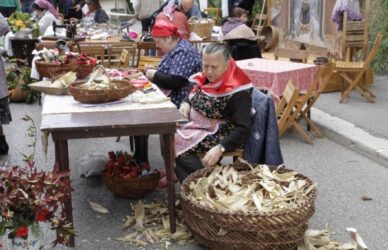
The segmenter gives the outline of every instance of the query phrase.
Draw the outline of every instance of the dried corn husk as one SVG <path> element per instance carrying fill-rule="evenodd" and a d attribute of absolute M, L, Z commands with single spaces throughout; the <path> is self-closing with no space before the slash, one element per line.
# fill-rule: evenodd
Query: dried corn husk
<path fill-rule="evenodd" d="M 78 74 L 75 72 L 68 72 L 60 76 L 56 79 L 54 81 L 51 86 L 60 88 L 69 87 L 69 85 L 73 83 L 77 78 L 76 74 Z"/>
<path fill-rule="evenodd" d="M 233 212 L 237 211 L 248 212 L 274 212 L 286 209 L 292 209 L 305 202 L 309 193 L 315 188 L 315 185 L 308 185 L 307 181 L 303 179 L 298 179 L 297 173 L 293 171 L 282 173 L 277 169 L 272 169 L 265 165 L 259 165 L 254 167 L 243 161 L 236 163 L 239 170 L 244 164 L 248 170 L 238 171 L 235 165 L 218 166 L 208 175 L 192 181 L 189 185 L 190 192 L 189 197 L 201 205 L 223 211 Z"/>

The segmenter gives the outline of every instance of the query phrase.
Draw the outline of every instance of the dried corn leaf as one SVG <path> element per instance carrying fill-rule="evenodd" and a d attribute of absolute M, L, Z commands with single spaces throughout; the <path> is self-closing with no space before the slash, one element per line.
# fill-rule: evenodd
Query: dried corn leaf
<path fill-rule="evenodd" d="M 109 213 L 109 211 L 104 207 L 97 203 L 90 201 L 88 201 L 91 208 L 95 211 L 100 213 L 105 214 Z"/>
<path fill-rule="evenodd" d="M 361 236 L 357 231 L 357 229 L 353 228 L 346 228 L 346 229 L 349 233 L 350 231 L 351 237 L 361 249 L 368 249 L 368 248 L 363 240 Z"/>
<path fill-rule="evenodd" d="M 136 223 L 134 227 L 135 229 L 139 231 L 144 229 L 143 221 L 144 219 L 145 214 L 144 209 L 144 205 L 142 200 L 140 200 L 135 204 L 134 209 Z"/>

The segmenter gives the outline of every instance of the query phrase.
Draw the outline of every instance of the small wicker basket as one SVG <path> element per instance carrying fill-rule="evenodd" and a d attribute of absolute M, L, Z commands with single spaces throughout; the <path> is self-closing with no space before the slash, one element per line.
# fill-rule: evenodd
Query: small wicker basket
<path fill-rule="evenodd" d="M 109 177 L 105 170 L 102 175 L 102 179 L 105 184 L 110 191 L 119 197 L 126 198 L 138 199 L 143 197 L 147 194 L 154 190 L 158 183 L 160 178 L 160 172 L 156 171 L 146 175 L 141 176 L 137 178 L 126 180 L 114 177 Z"/>
<path fill-rule="evenodd" d="M 116 88 L 102 89 L 101 90 L 85 89 L 78 87 L 86 81 L 79 81 L 74 83 L 69 86 L 70 93 L 76 101 L 83 103 L 89 104 L 104 103 L 119 100 L 126 97 L 132 93 L 136 90 L 128 81 L 124 80 L 112 80 L 111 83 Z"/>
<path fill-rule="evenodd" d="M 215 23 L 216 22 L 212 19 L 200 19 L 197 17 L 191 17 L 188 21 L 189 31 L 195 33 L 202 38 L 205 39 L 211 38 L 212 30 Z"/>
<path fill-rule="evenodd" d="M 38 72 L 41 77 L 52 78 L 56 77 L 60 75 L 71 71 L 77 67 L 77 62 L 74 60 L 70 61 L 70 63 L 66 64 L 56 64 L 51 62 L 47 62 L 40 60 L 36 60 L 35 62 L 36 68 Z"/>
<path fill-rule="evenodd" d="M 182 183 L 181 190 L 181 201 L 183 212 L 185 222 L 195 238 L 199 243 L 212 249 L 218 249 L 222 250 L 233 249 L 292 249 L 303 241 L 304 234 L 308 227 L 307 223 L 315 211 L 314 202 L 316 195 L 316 189 L 313 189 L 307 196 L 306 201 L 294 209 L 290 209 L 279 212 L 270 213 L 254 212 L 247 213 L 241 212 L 223 212 L 200 205 L 190 196 L 190 190 L 189 186 L 192 181 L 200 178 L 208 174 L 205 168 L 192 174 Z M 306 180 L 310 187 L 313 183 L 306 177 L 299 174 L 297 178 Z M 279 173 L 291 171 L 283 168 Z M 224 233 L 220 234 L 220 229 L 224 229 Z"/>

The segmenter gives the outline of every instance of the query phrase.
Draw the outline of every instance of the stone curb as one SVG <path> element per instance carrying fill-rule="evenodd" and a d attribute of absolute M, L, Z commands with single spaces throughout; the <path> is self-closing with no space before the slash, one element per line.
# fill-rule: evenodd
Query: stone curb
<path fill-rule="evenodd" d="M 329 114 L 317 108 L 312 108 L 311 115 L 312 119 L 318 126 L 322 128 L 322 131 L 326 137 L 350 149 L 355 151 L 372 160 L 377 162 L 383 166 L 388 167 L 388 140 L 376 137 L 364 130 L 351 123 L 340 118 Z"/>

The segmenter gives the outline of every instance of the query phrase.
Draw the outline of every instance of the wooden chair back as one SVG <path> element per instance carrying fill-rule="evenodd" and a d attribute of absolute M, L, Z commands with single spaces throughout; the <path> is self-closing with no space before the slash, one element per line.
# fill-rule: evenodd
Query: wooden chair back
<path fill-rule="evenodd" d="M 290 48 L 276 48 L 275 52 L 274 53 L 275 60 L 278 60 L 278 58 L 288 58 L 291 60 L 295 59 L 303 61 L 306 64 L 309 56 L 309 52 L 306 50 L 302 50 Z"/>
<path fill-rule="evenodd" d="M 102 65 L 104 65 L 105 55 L 105 47 L 102 45 L 91 45 L 83 44 L 81 45 L 80 46 L 80 52 L 85 54 L 88 56 L 96 58 L 100 63 Z"/>
<path fill-rule="evenodd" d="M 377 53 L 382 43 L 383 39 L 383 32 L 378 32 L 378 33 L 375 40 L 374 44 L 370 52 L 369 52 L 367 57 L 364 63 L 364 68 L 365 70 L 368 69 L 369 66 L 373 60 Z"/>
<path fill-rule="evenodd" d="M 289 80 L 283 93 L 283 95 L 281 99 L 276 108 L 276 109 L 275 113 L 278 121 L 279 132 L 279 136 L 282 136 L 289 127 L 291 127 L 296 118 L 297 114 L 298 113 L 294 110 L 294 106 L 296 102 L 300 92 L 299 90 L 295 85 L 294 81 L 290 80 Z"/>
<path fill-rule="evenodd" d="M 221 21 L 222 10 L 219 8 L 205 8 L 204 11 L 204 13 L 206 13 L 208 17 L 212 17 L 215 21 L 216 26 L 217 25 L 220 25 Z"/>
<path fill-rule="evenodd" d="M 134 43 L 130 43 L 130 44 L 123 46 L 119 45 L 111 46 L 110 47 L 108 51 L 108 64 L 107 62 L 108 67 L 111 67 L 117 64 L 119 68 L 124 67 L 134 67 L 135 65 L 136 49 L 136 44 Z"/>
<path fill-rule="evenodd" d="M 39 51 L 40 50 L 45 49 L 43 48 L 49 49 L 53 49 L 57 46 L 56 45 L 55 43 L 48 43 L 40 42 L 35 44 L 35 49 Z"/>
<path fill-rule="evenodd" d="M 144 50 L 156 50 L 156 43 L 152 42 L 139 42 L 137 45 L 138 53 L 138 57 L 137 66 L 139 70 L 143 71 L 144 69 L 147 64 L 155 66 L 158 66 L 161 60 L 161 57 L 159 56 L 144 56 Z"/>
<path fill-rule="evenodd" d="M 252 27 L 251 25 L 252 30 L 260 32 L 264 26 L 268 25 L 268 15 L 266 14 L 262 14 L 262 16 L 259 12 L 259 14 L 256 14 L 253 20 Z"/>

